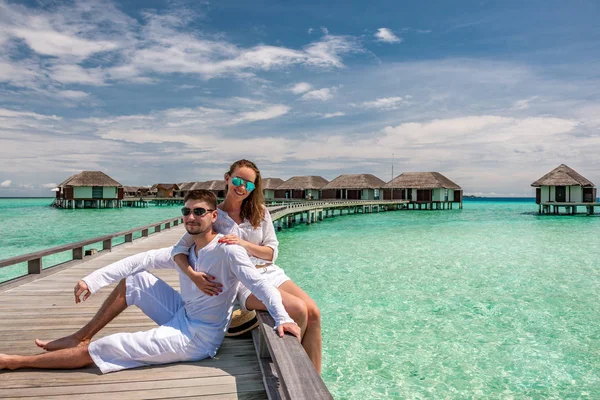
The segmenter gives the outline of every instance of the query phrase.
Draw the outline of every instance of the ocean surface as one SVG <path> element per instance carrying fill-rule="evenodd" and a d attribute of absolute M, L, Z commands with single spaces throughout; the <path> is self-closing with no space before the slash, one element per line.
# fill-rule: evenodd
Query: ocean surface
<path fill-rule="evenodd" d="M 336 399 L 483 399 L 598 398 L 600 391 L 600 240 L 600 216 L 539 216 L 533 199 L 465 199 L 464 210 L 404 211 L 339 216 L 311 225 L 299 225 L 278 233 L 280 248 L 278 263 L 321 306 L 324 347 L 323 378 Z M 0 200 L 0 259 L 146 224 L 177 216 L 178 207 L 110 210 L 57 210 L 47 207 L 51 199 Z M 0 268 L 0 279 L 15 272 Z"/>
<path fill-rule="evenodd" d="M 0 198 L 0 260 L 57 246 L 76 242 L 126 230 L 179 216 L 181 206 L 168 206 L 141 208 L 102 209 L 56 209 L 49 206 L 52 202 L 53 198 L 32 198 L 28 199 L 6 198 Z M 0 268 L 0 282 L 2 282 L 27 273 L 27 264 L 23 263 L 10 267 Z M 70 251 L 42 258 L 44 268 L 72 259 Z M 95 247 L 101 249 L 102 243 L 94 246 L 87 246 L 86 249 Z M 119 240 L 115 239 L 112 244 L 118 244 Z"/>

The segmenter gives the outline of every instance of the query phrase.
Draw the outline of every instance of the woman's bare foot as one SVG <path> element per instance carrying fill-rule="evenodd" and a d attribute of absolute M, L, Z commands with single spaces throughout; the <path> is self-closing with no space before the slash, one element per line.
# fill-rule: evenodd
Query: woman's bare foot
<path fill-rule="evenodd" d="M 4 354 L 0 354 L 0 370 L 4 369 L 8 369 L 10 370 L 15 369 L 14 363 L 12 361 L 12 356 Z"/>
<path fill-rule="evenodd" d="M 74 334 L 62 338 L 51 341 L 41 341 L 38 339 L 35 340 L 35 344 L 39 347 L 47 351 L 53 351 L 80 346 L 80 345 L 89 344 L 90 340 L 83 340 L 76 338 Z"/>

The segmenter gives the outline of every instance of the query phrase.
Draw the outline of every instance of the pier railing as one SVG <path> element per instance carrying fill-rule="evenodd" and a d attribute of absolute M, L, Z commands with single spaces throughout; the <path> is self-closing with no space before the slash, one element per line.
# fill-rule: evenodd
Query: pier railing
<path fill-rule="evenodd" d="M 0 260 L 0 268 L 22 263 L 27 262 L 28 270 L 27 274 L 40 274 L 42 271 L 42 258 L 51 255 L 71 250 L 72 252 L 72 259 L 67 261 L 80 260 L 84 258 L 85 254 L 84 247 L 102 242 L 102 247 L 101 251 L 111 250 L 113 246 L 113 238 L 124 237 L 124 243 L 133 242 L 135 233 L 141 232 L 141 238 L 146 237 L 155 232 L 159 232 L 163 229 L 170 229 L 171 226 L 176 226 L 182 221 L 182 217 L 178 217 L 157 222 L 152 224 L 139 227 L 82 241 L 74 243 L 59 246 L 31 253 L 2 260 Z M 65 262 L 54 265 L 54 266 L 63 264 Z"/>
<path fill-rule="evenodd" d="M 281 339 L 274 330 L 274 319 L 266 312 L 260 310 L 257 314 L 259 322 L 259 328 L 252 331 L 253 338 L 263 376 L 264 384 L 269 399 L 294 400 L 334 400 L 299 341 L 293 336 L 287 334 Z"/>

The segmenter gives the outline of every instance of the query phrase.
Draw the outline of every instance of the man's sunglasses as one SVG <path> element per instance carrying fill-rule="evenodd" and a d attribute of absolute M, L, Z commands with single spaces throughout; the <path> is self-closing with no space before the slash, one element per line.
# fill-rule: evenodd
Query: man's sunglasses
<path fill-rule="evenodd" d="M 181 210 L 182 215 L 184 216 L 188 216 L 193 212 L 194 215 L 198 217 L 202 217 L 203 216 L 208 212 L 215 211 L 212 209 L 206 209 L 201 207 L 197 208 L 191 209 L 187 207 L 183 207 Z"/>
<path fill-rule="evenodd" d="M 241 186 L 245 184 L 245 188 L 248 192 L 252 192 L 255 188 L 255 184 L 251 182 L 238 177 L 233 177 L 231 181 L 234 186 L 237 187 Z"/>

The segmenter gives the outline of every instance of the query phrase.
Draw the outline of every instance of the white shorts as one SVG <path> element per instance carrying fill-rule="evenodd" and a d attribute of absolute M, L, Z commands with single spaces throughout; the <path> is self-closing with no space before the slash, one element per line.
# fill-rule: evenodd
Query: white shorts
<path fill-rule="evenodd" d="M 147 315 L 160 326 L 151 330 L 132 333 L 119 333 L 107 336 L 90 343 L 88 350 L 91 357 L 102 373 L 110 372 L 147 365 L 200 360 L 209 357 L 209 347 L 200 337 L 190 330 L 181 295 L 169 285 L 149 272 L 144 271 L 128 277 L 126 281 L 126 300 L 128 305 L 136 305 Z"/>
<path fill-rule="evenodd" d="M 285 274 L 283 269 L 273 264 L 266 267 L 262 267 L 257 269 L 263 274 L 265 274 L 270 284 L 276 287 L 280 286 L 285 282 L 292 279 Z M 236 298 L 239 303 L 241 309 L 247 311 L 246 304 L 247 299 L 252 293 L 245 286 L 240 283 L 238 289 Z"/>

